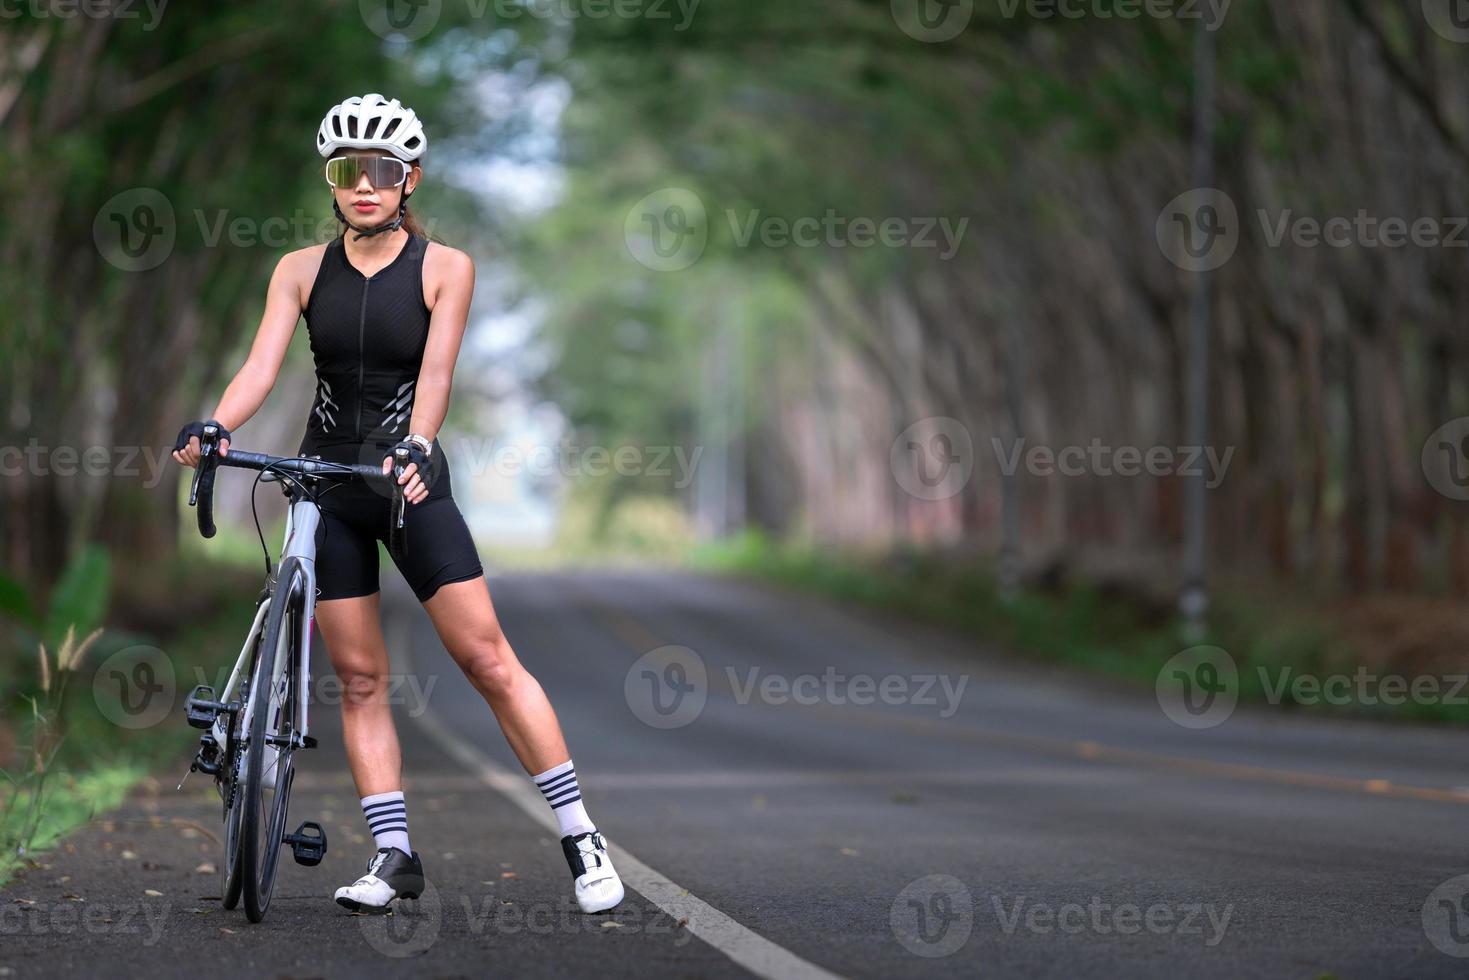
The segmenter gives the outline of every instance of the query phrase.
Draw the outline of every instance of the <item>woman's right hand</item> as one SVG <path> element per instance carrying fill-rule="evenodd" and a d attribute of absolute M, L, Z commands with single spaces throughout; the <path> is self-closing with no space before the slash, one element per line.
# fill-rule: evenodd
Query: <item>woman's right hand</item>
<path fill-rule="evenodd" d="M 226 456 L 231 436 L 230 432 L 217 422 L 194 421 L 187 424 L 180 430 L 172 456 L 176 462 L 189 467 L 196 467 L 201 453 L 200 439 L 205 424 L 213 424 L 219 428 L 219 455 Z"/>

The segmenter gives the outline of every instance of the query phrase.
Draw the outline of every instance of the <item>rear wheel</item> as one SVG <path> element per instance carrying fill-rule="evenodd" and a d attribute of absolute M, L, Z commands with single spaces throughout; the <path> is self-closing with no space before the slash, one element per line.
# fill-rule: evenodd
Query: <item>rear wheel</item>
<path fill-rule="evenodd" d="M 303 625 L 306 577 L 299 563 L 290 559 L 280 567 L 250 686 L 251 710 L 239 814 L 239 867 L 247 916 L 252 923 L 262 921 L 270 902 L 282 842 L 285 835 L 289 795 L 294 773 L 292 768 L 294 727 L 297 714 L 298 670 Z"/>

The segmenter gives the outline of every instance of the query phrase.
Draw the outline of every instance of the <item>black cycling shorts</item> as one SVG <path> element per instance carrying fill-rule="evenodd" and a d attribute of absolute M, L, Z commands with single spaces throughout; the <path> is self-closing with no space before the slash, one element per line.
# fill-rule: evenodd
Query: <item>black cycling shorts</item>
<path fill-rule="evenodd" d="M 356 480 L 336 485 L 319 497 L 323 520 L 317 535 L 316 575 L 319 601 L 368 596 L 379 591 L 379 542 L 387 543 L 391 505 L 387 491 Z M 483 570 L 471 534 L 453 498 L 447 460 L 441 459 L 439 472 L 425 500 L 405 505 L 406 555 L 395 564 L 421 603 L 427 601 L 444 585 L 482 576 Z M 322 451 L 323 458 L 349 462 L 367 461 L 358 450 L 345 454 Z M 443 451 L 435 443 L 435 453 Z"/>

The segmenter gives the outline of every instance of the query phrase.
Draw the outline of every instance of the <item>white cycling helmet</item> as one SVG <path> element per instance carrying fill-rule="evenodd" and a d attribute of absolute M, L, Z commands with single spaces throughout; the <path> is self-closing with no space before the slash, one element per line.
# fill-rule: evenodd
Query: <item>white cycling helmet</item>
<path fill-rule="evenodd" d="M 406 162 L 419 159 L 426 150 L 427 140 L 422 123 L 413 110 L 404 106 L 396 99 L 389 100 L 380 94 L 373 93 L 358 97 L 351 97 L 329 110 L 319 126 L 316 144 L 321 155 L 328 158 L 341 149 L 381 149 Z"/>

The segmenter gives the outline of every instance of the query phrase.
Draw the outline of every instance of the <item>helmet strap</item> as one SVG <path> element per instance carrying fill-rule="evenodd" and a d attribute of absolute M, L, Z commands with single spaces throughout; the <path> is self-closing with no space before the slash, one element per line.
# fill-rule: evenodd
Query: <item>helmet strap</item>
<path fill-rule="evenodd" d="M 402 227 L 406 216 L 407 202 L 412 192 L 407 190 L 401 198 L 397 217 L 391 221 L 370 230 L 363 231 L 349 221 L 342 211 L 333 194 L 333 207 L 336 218 L 355 232 L 354 241 L 358 241 L 381 234 L 395 231 Z"/>

